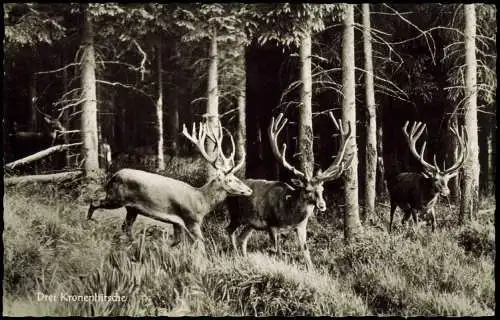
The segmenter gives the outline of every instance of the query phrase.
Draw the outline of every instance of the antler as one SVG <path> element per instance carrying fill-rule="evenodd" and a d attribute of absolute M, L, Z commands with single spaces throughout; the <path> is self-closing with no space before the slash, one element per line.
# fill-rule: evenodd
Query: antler
<path fill-rule="evenodd" d="M 423 157 L 426 145 L 425 141 L 422 147 L 420 153 L 417 152 L 415 145 L 416 142 L 419 138 L 424 130 L 426 125 L 420 122 L 414 123 L 411 130 L 410 134 L 408 134 L 407 129 L 409 121 L 407 121 L 403 127 L 403 131 L 405 135 L 410 146 L 410 149 L 412 153 L 420 162 L 424 167 L 424 171 L 425 170 L 432 174 L 455 175 L 458 170 L 463 164 L 468 155 L 467 144 L 468 137 L 466 132 L 462 126 L 462 135 L 459 135 L 458 130 L 454 125 L 450 128 L 452 132 L 457 138 L 459 143 L 460 149 L 459 158 L 450 168 L 446 169 L 440 169 L 437 163 L 435 154 L 433 160 L 434 165 L 431 165 L 424 160 Z"/>
<path fill-rule="evenodd" d="M 190 135 L 188 131 L 185 124 L 183 124 L 183 129 L 182 134 L 187 138 L 197 147 L 203 157 L 213 166 L 217 169 L 216 163 L 217 157 L 217 153 L 212 159 L 207 153 L 205 147 L 205 142 L 207 135 L 207 126 L 204 122 L 199 124 L 199 130 L 197 133 L 196 124 L 197 123 L 193 123 L 192 133 Z M 218 140 L 215 139 L 216 147 L 219 148 Z"/>
<path fill-rule="evenodd" d="M 222 170 L 223 170 L 228 174 L 236 172 L 241 169 L 244 163 L 246 156 L 245 151 L 243 151 L 242 157 L 237 165 L 235 165 L 234 159 L 236 151 L 236 147 L 235 144 L 234 139 L 230 131 L 222 127 L 219 122 L 219 135 L 214 139 L 218 140 L 218 145 L 220 145 L 219 154 L 223 162 L 223 166 Z M 223 152 L 222 145 L 223 133 L 224 131 L 228 134 L 231 142 L 232 150 L 228 157 L 225 156 Z"/>
<path fill-rule="evenodd" d="M 184 124 L 183 127 L 183 134 L 198 147 L 203 157 L 212 164 L 213 167 L 228 174 L 238 171 L 243 166 L 246 155 L 244 152 L 239 162 L 235 167 L 234 162 L 234 158 L 236 149 L 234 139 L 230 132 L 219 123 L 217 135 L 211 127 L 211 126 L 205 123 L 203 124 L 200 123 L 200 129 L 197 136 L 196 129 L 196 125 L 193 123 L 193 132 L 190 136 Z M 232 150 L 228 157 L 225 156 L 223 150 L 222 151 L 223 130 L 227 132 L 231 140 Z M 205 142 L 206 137 L 212 140 L 215 144 L 217 152 L 213 158 L 210 157 L 206 151 Z M 219 155 L 223 163 L 220 167 L 217 162 Z"/>
<path fill-rule="evenodd" d="M 434 156 L 434 166 L 426 162 L 423 157 L 426 145 L 426 140 L 423 144 L 420 152 L 421 153 L 417 152 L 415 144 L 422 134 L 426 127 L 426 124 L 419 122 L 413 123 L 410 134 L 407 129 L 409 122 L 408 120 L 403 127 L 403 132 L 409 145 L 411 153 L 416 157 L 423 166 L 425 171 L 431 174 L 435 174 L 441 171 L 437 165 Z"/>
<path fill-rule="evenodd" d="M 316 180 L 321 181 L 326 181 L 336 179 L 344 170 L 350 166 L 353 159 L 351 156 L 347 161 L 341 161 L 343 160 L 348 141 L 352 138 L 352 132 L 351 123 L 348 122 L 348 132 L 346 133 L 343 128 L 341 120 L 336 120 L 332 112 L 328 112 L 330 117 L 334 123 L 335 127 L 340 131 L 341 137 L 340 143 L 341 145 L 339 154 L 336 156 L 335 160 L 326 170 L 315 177 Z"/>
<path fill-rule="evenodd" d="M 444 174 L 452 176 L 456 174 L 458 170 L 463 164 L 465 160 L 468 156 L 468 147 L 467 149 L 468 138 L 466 130 L 462 126 L 462 135 L 458 135 L 458 129 L 454 126 L 453 126 L 449 129 L 451 129 L 452 133 L 456 136 L 460 146 L 459 159 L 449 168 L 444 170 Z"/>
<path fill-rule="evenodd" d="M 278 144 L 278 136 L 279 134 L 286 124 L 288 120 L 287 118 L 283 118 L 283 113 L 280 113 L 275 122 L 275 117 L 272 117 L 271 124 L 268 130 L 269 137 L 271 146 L 273 153 L 281 162 L 284 167 L 289 170 L 295 175 L 299 177 L 304 178 L 305 174 L 301 171 L 297 169 L 286 161 L 285 157 L 286 147 L 286 143 L 283 143 L 283 147 L 281 152 L 279 151 Z"/>

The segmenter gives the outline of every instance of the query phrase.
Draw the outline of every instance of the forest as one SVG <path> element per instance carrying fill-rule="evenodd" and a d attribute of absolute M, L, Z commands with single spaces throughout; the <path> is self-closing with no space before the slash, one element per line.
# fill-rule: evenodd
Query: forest
<path fill-rule="evenodd" d="M 221 3 L 5 3 L 4 14 L 3 144 L 4 148 L 4 315 L 155 316 L 256 316 L 345 315 L 454 316 L 493 315 L 495 310 L 496 112 L 496 6 L 491 4 L 413 3 L 403 4 Z M 100 295 L 122 300 L 89 300 Z"/>

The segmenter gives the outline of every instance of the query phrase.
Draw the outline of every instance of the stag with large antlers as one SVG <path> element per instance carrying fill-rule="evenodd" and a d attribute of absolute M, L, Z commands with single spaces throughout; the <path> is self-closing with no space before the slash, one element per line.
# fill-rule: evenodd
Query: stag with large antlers
<path fill-rule="evenodd" d="M 243 255 L 247 255 L 247 242 L 253 230 L 265 230 L 269 233 L 276 252 L 280 252 L 279 239 L 279 231 L 284 228 L 291 227 L 295 228 L 297 234 L 299 247 L 309 268 L 313 267 L 306 241 L 306 229 L 308 220 L 315 208 L 321 211 L 326 211 L 326 205 L 323 196 L 323 183 L 338 178 L 346 167 L 350 165 L 351 159 L 345 162 L 343 158 L 347 143 L 351 136 L 351 128 L 349 124 L 348 132 L 344 132 L 341 121 L 337 121 L 331 112 L 330 116 L 336 127 L 341 133 L 341 143 L 340 151 L 335 160 L 325 171 L 318 170 L 315 176 L 308 175 L 291 165 L 285 158 L 286 144 L 283 144 L 281 152 L 278 146 L 278 135 L 287 123 L 287 118 L 283 119 L 283 114 L 280 114 L 276 120 L 273 118 L 268 132 L 273 153 L 283 166 L 294 174 L 295 178 L 291 180 L 294 186 L 280 181 L 273 181 L 250 179 L 242 180 L 254 191 L 252 197 L 228 197 L 227 202 L 230 215 L 230 223 L 227 228 L 234 250 L 237 251 L 240 244 Z M 240 225 L 245 225 L 241 233 L 237 238 L 236 231 Z"/>
<path fill-rule="evenodd" d="M 391 201 L 391 209 L 389 227 L 389 232 L 392 232 L 392 226 L 395 210 L 399 207 L 403 210 L 404 214 L 402 221 L 403 226 L 411 216 L 415 226 L 418 224 L 418 217 L 417 212 L 421 211 L 426 215 L 428 215 L 431 223 L 432 231 L 434 231 L 436 226 L 434 206 L 440 194 L 446 198 L 450 192 L 448 185 L 449 180 L 457 175 L 467 156 L 467 136 L 463 127 L 461 136 L 455 126 L 450 128 L 457 139 L 460 149 L 458 159 L 452 166 L 447 169 L 441 169 L 437 164 L 435 154 L 433 160 L 433 166 L 424 160 L 424 154 L 426 143 L 425 141 L 419 153 L 416 148 L 416 143 L 426 128 L 425 124 L 418 122 L 413 124 L 408 134 L 408 120 L 403 127 L 403 132 L 408 143 L 411 153 L 423 165 L 423 173 L 409 172 L 403 172 L 396 175 L 394 179 L 388 183 Z"/>
<path fill-rule="evenodd" d="M 230 135 L 233 148 L 232 152 L 228 158 L 223 154 L 222 147 L 223 132 L 221 126 L 218 134 L 208 132 L 208 125 L 200 123 L 198 133 L 194 124 L 190 135 L 184 125 L 182 134 L 195 145 L 201 154 L 216 170 L 214 177 L 200 188 L 196 188 L 184 182 L 160 175 L 132 169 L 123 169 L 115 173 L 108 182 L 106 190 L 106 198 L 96 204 L 92 203 L 88 211 L 88 220 L 92 219 L 93 212 L 98 208 L 109 209 L 126 208 L 126 217 L 122 227 L 123 231 L 131 238 L 131 228 L 139 214 L 160 221 L 174 224 L 174 241 L 171 246 L 177 245 L 181 240 L 182 230 L 186 232 L 192 240 L 199 240 L 203 248 L 203 236 L 201 232 L 201 225 L 204 217 L 226 198 L 228 194 L 248 196 L 252 194 L 252 190 L 233 174 L 242 167 L 244 160 L 244 155 L 238 164 L 234 165 L 235 150 L 233 137 Z M 205 143 L 207 137 L 214 141 L 218 151 L 212 157 L 206 152 Z"/>

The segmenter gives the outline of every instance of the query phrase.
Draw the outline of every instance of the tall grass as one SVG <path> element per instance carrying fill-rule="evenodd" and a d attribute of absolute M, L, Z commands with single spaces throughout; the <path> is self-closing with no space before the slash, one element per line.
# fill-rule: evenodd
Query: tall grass
<path fill-rule="evenodd" d="M 399 315 L 403 316 L 430 315 L 462 316 L 471 315 L 492 315 L 496 306 L 494 269 L 495 245 L 492 204 L 484 204 L 480 220 L 463 227 L 441 224 L 433 235 L 425 225 L 414 231 L 400 229 L 390 236 L 384 229 L 366 227 L 364 234 L 356 243 L 345 245 L 337 222 L 329 221 L 331 214 L 313 218 L 309 226 L 309 243 L 315 270 L 307 271 L 298 252 L 295 234 L 285 232 L 283 239 L 284 256 L 268 255 L 269 240 L 266 233 L 257 231 L 250 241 L 248 258 L 233 254 L 225 230 L 226 223 L 223 213 L 209 215 L 203 227 L 207 241 L 205 254 L 187 243 L 172 249 L 156 228 L 146 230 L 146 225 L 139 220 L 133 228 L 134 241 L 128 242 L 121 237 L 122 214 L 99 213 L 97 224 L 85 220 L 86 205 L 76 185 L 50 186 L 7 190 L 4 201 L 4 315 L 149 316 L 209 315 L 214 316 L 241 315 L 269 316 L 330 315 Z M 57 296 L 99 294 L 125 296 L 127 301 L 96 302 L 38 301 L 38 293 Z M 188 175 L 188 171 L 176 171 L 179 176 Z M 444 215 L 452 213 L 444 208 L 439 208 Z M 387 216 L 387 208 L 378 208 Z M 442 214 L 439 221 L 447 220 Z M 382 217 L 381 226 L 386 223 Z"/>

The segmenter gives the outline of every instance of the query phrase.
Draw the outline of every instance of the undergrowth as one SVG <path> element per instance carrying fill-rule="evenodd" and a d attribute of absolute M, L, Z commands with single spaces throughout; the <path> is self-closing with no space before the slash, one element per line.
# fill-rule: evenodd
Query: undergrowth
<path fill-rule="evenodd" d="M 493 315 L 496 306 L 494 266 L 495 248 L 493 203 L 483 204 L 479 219 L 462 227 L 441 222 L 450 219 L 453 211 L 440 206 L 436 233 L 432 234 L 429 226 L 421 225 L 415 229 L 399 227 L 391 236 L 386 231 L 388 208 L 378 207 L 379 221 L 373 226 L 365 226 L 363 234 L 355 243 L 345 245 L 342 237 L 341 222 L 330 220 L 339 213 L 333 212 L 312 218 L 308 227 L 308 241 L 315 270 L 306 270 L 293 232 L 284 231 L 282 238 L 283 256 L 269 252 L 270 242 L 266 232 L 255 232 L 249 243 L 249 257 L 233 254 L 225 228 L 227 224 L 223 207 L 218 213 L 209 215 L 202 228 L 207 240 L 205 254 L 188 242 L 172 249 L 162 234 L 162 227 L 148 226 L 141 220 L 134 225 L 132 243 L 122 238 L 120 227 L 125 214 L 97 214 L 98 223 L 85 220 L 87 194 L 74 183 L 60 186 L 30 186 L 20 189 L 7 189 L 4 201 L 4 315 L 145 316 L 164 315 L 168 316 L 191 315 L 229 316 L 372 315 L 428 316 L 435 315 L 454 316 Z M 127 301 L 111 302 L 66 302 L 60 295 L 90 295 L 125 296 Z M 39 301 L 42 294 L 57 296 L 56 302 Z M 178 169 L 178 177 L 188 174 Z"/>

